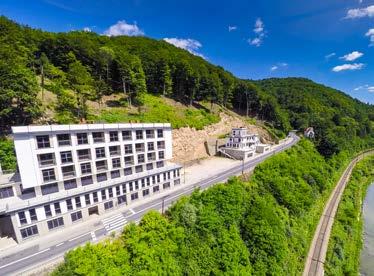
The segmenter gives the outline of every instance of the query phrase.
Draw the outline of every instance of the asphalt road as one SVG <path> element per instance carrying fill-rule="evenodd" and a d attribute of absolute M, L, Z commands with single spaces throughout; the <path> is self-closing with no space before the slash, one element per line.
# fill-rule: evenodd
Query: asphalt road
<path fill-rule="evenodd" d="M 54 245 L 41 251 L 37 245 L 0 259 L 0 275 L 11 275 L 22 274 L 34 268 L 52 260 L 60 257 L 68 251 L 87 242 L 99 240 L 108 234 L 105 228 L 103 227 L 100 229 L 80 235 Z M 300 138 L 291 133 L 292 140 L 286 143 L 282 146 L 270 152 L 253 159 L 245 163 L 224 171 L 209 179 L 198 182 L 183 189 L 172 191 L 166 196 L 150 201 L 126 211 L 122 214 L 128 222 L 138 222 L 142 217 L 146 213 L 150 210 L 162 210 L 163 200 L 165 209 L 180 197 L 191 194 L 196 188 L 205 189 L 219 182 L 223 182 L 232 176 L 240 174 L 243 169 L 246 170 L 253 168 L 260 163 L 269 157 L 277 153 L 285 150 L 297 143 Z"/>

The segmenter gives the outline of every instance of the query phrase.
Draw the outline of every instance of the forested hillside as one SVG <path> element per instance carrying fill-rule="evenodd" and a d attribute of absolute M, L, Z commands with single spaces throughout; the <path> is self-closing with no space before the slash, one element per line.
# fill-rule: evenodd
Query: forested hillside
<path fill-rule="evenodd" d="M 168 97 L 195 108 L 187 111 L 181 120 L 192 126 L 189 122 L 199 120 L 208 124 L 217 120 L 217 116 L 209 115 L 209 103 L 232 109 L 244 116 L 254 117 L 265 122 L 271 127 L 284 134 L 291 129 L 303 130 L 307 125 L 315 127 L 317 134 L 315 142 L 320 152 L 325 156 L 329 157 L 344 149 L 355 149 L 367 146 L 373 133 L 374 108 L 351 98 L 343 93 L 302 78 L 270 79 L 261 81 L 241 80 L 222 68 L 211 64 L 202 58 L 191 54 L 166 42 L 143 37 L 129 37 L 125 36 L 109 37 L 90 32 L 76 31 L 65 33 L 51 33 L 19 25 L 4 17 L 0 17 L 0 119 L 1 133 L 8 134 L 11 126 L 29 124 L 45 117 L 48 101 L 47 92 L 53 94 L 56 102 L 53 106 L 53 118 L 47 118 L 49 123 L 74 123 L 88 121 L 108 121 L 112 122 L 131 119 L 144 120 L 156 117 L 144 115 L 151 109 L 142 107 L 153 106 L 157 101 L 144 95 Z M 103 104 L 103 96 L 123 95 L 120 101 L 115 102 L 117 109 L 109 109 L 101 114 L 94 114 L 88 102 Z M 161 114 L 160 118 L 167 118 L 175 117 L 173 112 L 168 115 Z M 135 112 L 135 116 L 128 116 L 130 112 Z M 174 121 L 175 126 L 184 125 Z M 154 109 L 162 113 L 162 108 Z"/>

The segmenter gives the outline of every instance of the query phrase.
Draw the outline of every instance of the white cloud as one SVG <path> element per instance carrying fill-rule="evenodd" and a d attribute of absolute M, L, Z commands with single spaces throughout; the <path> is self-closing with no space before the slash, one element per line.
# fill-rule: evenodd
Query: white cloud
<path fill-rule="evenodd" d="M 262 20 L 260 19 L 262 18 L 258 18 L 255 23 L 255 28 L 253 30 L 256 34 L 260 34 L 264 32 L 264 24 Z"/>
<path fill-rule="evenodd" d="M 237 26 L 228 26 L 228 30 L 229 32 L 237 30 Z"/>
<path fill-rule="evenodd" d="M 273 71 L 277 70 L 278 68 L 279 67 L 275 65 L 271 67 L 270 70 Z"/>
<path fill-rule="evenodd" d="M 339 58 L 342 59 L 346 61 L 353 61 L 363 56 L 364 54 L 360 52 L 356 51 L 354 51 L 350 53 L 345 55 L 342 57 Z"/>
<path fill-rule="evenodd" d="M 354 88 L 354 92 L 355 91 L 365 90 L 371 93 L 374 93 L 374 86 L 370 86 L 367 84 Z"/>
<path fill-rule="evenodd" d="M 256 38 L 250 39 L 248 39 L 248 43 L 257 47 L 261 46 L 262 42 L 263 42 L 261 38 L 257 37 Z"/>
<path fill-rule="evenodd" d="M 255 33 L 255 37 L 254 38 L 250 38 L 246 41 L 251 45 L 253 45 L 257 47 L 261 46 L 263 42 L 263 38 L 264 38 L 266 33 L 265 28 L 265 26 L 261 18 L 257 18 L 254 27 L 253 32 Z"/>
<path fill-rule="evenodd" d="M 334 51 L 333 53 L 327 54 L 325 57 L 326 60 L 328 60 L 333 57 L 337 55 L 336 54 Z"/>
<path fill-rule="evenodd" d="M 337 66 L 336 66 L 331 70 L 334 72 L 338 72 L 348 70 L 359 70 L 363 68 L 364 66 L 364 64 L 362 63 L 354 63 L 352 64 L 345 64 Z"/>
<path fill-rule="evenodd" d="M 345 18 L 350 19 L 360 18 L 367 17 L 374 17 L 374 5 L 372 5 L 365 8 L 349 9 Z"/>
<path fill-rule="evenodd" d="M 85 32 L 92 32 L 91 28 L 89 27 L 84 27 L 83 30 Z"/>
<path fill-rule="evenodd" d="M 275 71 L 279 69 L 284 68 L 288 66 L 288 64 L 284 62 L 279 62 L 281 63 L 277 63 L 277 64 L 272 66 L 270 69 L 270 71 Z"/>
<path fill-rule="evenodd" d="M 369 37 L 370 41 L 369 47 L 370 46 L 374 46 L 374 28 L 370 29 L 369 29 L 367 33 L 366 32 L 365 36 Z"/>
<path fill-rule="evenodd" d="M 104 33 L 105 35 L 110 36 L 119 36 L 123 35 L 130 36 L 140 36 L 144 35 L 144 32 L 137 26 L 136 22 L 133 24 L 129 24 L 125 22 L 127 21 L 122 20 L 120 21 L 119 21 L 115 24 L 109 27 Z"/>
<path fill-rule="evenodd" d="M 170 38 L 164 38 L 163 40 L 179 48 L 181 48 L 186 50 L 190 52 L 190 53 L 200 57 L 205 58 L 203 55 L 197 52 L 202 46 L 202 44 L 198 41 L 197 40 L 188 38 L 189 39 Z"/>

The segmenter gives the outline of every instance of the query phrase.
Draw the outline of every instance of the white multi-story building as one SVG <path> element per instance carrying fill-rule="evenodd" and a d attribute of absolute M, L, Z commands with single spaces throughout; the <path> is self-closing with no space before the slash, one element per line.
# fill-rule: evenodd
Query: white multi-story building
<path fill-rule="evenodd" d="M 166 161 L 172 158 L 172 136 L 170 124 L 88 124 L 80 125 L 21 126 L 12 128 L 19 172 L 12 175 L 0 175 L 0 234 L 14 237 L 19 242 L 30 238 L 39 236 L 87 219 L 94 214 L 100 215 L 115 208 L 127 205 L 180 184 L 180 166 Z"/>

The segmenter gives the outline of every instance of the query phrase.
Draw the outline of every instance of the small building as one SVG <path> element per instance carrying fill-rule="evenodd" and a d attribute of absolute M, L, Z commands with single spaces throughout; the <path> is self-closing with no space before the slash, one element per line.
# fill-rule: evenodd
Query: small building
<path fill-rule="evenodd" d="M 309 127 L 305 129 L 304 132 L 304 137 L 311 139 L 313 139 L 315 137 L 315 133 L 313 127 Z"/>

